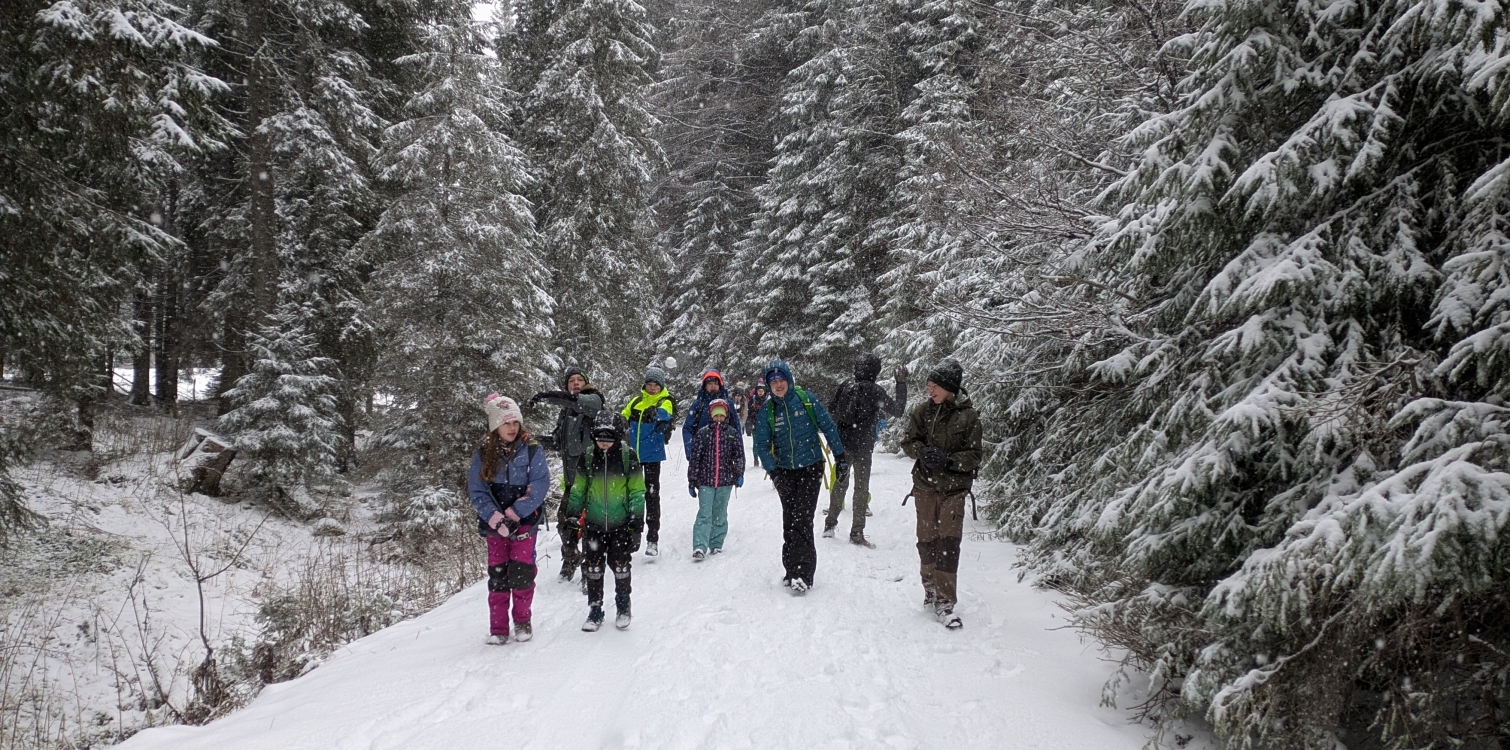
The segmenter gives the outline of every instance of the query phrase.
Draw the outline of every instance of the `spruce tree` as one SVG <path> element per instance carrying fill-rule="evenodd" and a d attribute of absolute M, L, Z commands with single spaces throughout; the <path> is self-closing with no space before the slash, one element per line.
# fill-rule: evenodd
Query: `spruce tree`
<path fill-rule="evenodd" d="M 473 447 L 486 430 L 480 405 L 485 394 L 495 391 L 521 398 L 547 377 L 553 303 L 546 290 L 549 277 L 540 252 L 529 203 L 522 194 L 529 184 L 526 157 L 509 137 L 509 96 L 498 60 L 487 53 L 485 29 L 470 20 L 470 3 L 457 1 L 438 7 L 422 52 L 401 59 L 420 83 L 397 122 L 386 130 L 378 160 L 381 178 L 396 194 L 366 243 L 378 263 L 371 308 L 382 349 L 376 365 L 376 387 L 392 401 L 377 444 L 398 451 L 393 472 L 400 481 L 450 489 L 459 486 Z"/>
<path fill-rule="evenodd" d="M 244 80 L 232 102 L 242 136 L 228 155 L 200 161 L 186 195 L 183 224 L 190 226 L 195 247 L 217 255 L 222 263 L 206 305 L 220 325 L 227 387 L 238 377 L 246 363 L 239 355 L 241 338 L 277 305 L 289 304 L 310 314 L 305 324 L 317 338 L 322 354 L 334 358 L 340 367 L 342 411 L 351 417 L 367 386 L 365 380 L 371 357 L 370 323 L 362 316 L 363 287 L 371 269 L 356 245 L 373 227 L 383 199 L 372 189 L 372 159 L 400 91 L 390 59 L 411 52 L 419 20 L 417 9 L 355 0 L 321 0 L 311 3 L 274 2 L 253 4 L 214 0 L 197 7 L 197 25 L 222 41 L 207 64 Z"/>
<path fill-rule="evenodd" d="M 0 95 L 6 103 L 0 114 L 0 285 L 0 346 L 29 382 L 78 404 L 81 423 L 88 427 L 94 402 L 105 394 L 107 352 L 132 348 L 138 340 L 120 313 L 140 283 L 139 268 L 165 256 L 179 244 L 154 210 L 155 196 L 180 168 L 185 156 L 217 148 L 226 129 L 208 103 L 228 87 L 198 68 L 196 56 L 214 42 L 186 27 L 179 7 L 156 0 L 112 0 L 85 3 L 65 1 L 15 3 L 0 17 Z M 78 447 L 90 447 L 87 430 Z"/>
<path fill-rule="evenodd" d="M 628 373 L 627 363 L 637 358 L 652 333 L 668 293 L 668 262 L 652 241 L 648 212 L 651 181 L 665 160 L 652 135 L 657 123 L 647 104 L 651 74 L 660 63 L 642 7 L 628 0 L 545 0 L 545 9 L 537 9 L 533 0 L 520 4 L 519 19 L 547 18 L 550 22 L 512 26 L 500 40 L 501 57 L 517 66 L 527 60 L 529 68 L 509 77 L 520 84 L 517 138 L 530 156 L 536 181 L 530 193 L 541 241 L 552 276 L 549 289 L 556 303 L 555 338 L 565 360 L 583 365 L 598 373 Z M 607 314 L 606 307 L 618 301 L 632 306 L 629 314 Z"/>
<path fill-rule="evenodd" d="M 1165 697 L 1205 713 L 1229 745 L 1335 748 L 1346 725 L 1371 728 L 1387 747 L 1486 746 L 1506 736 L 1510 641 L 1505 524 L 1510 523 L 1510 475 L 1505 474 L 1502 256 L 1510 210 L 1504 46 L 1508 16 L 1454 4 L 1379 2 L 1346 6 L 1217 3 L 1191 7 L 1199 31 L 1180 40 L 1191 67 L 1170 113 L 1146 119 L 1123 142 L 1139 159 L 1106 195 L 1108 218 L 1074 267 L 1115 313 L 1049 384 L 1063 387 L 1054 410 L 1076 418 L 1053 420 L 1020 471 L 1037 479 L 1024 494 L 1033 510 L 1016 517 L 1034 537 L 1034 566 L 1088 600 L 1079 620 L 1157 675 Z"/>
<path fill-rule="evenodd" d="M 302 326 L 305 314 L 286 305 L 249 340 L 254 367 L 226 393 L 239 405 L 219 419 L 218 428 L 233 440 L 238 462 L 245 463 L 251 489 L 265 494 L 291 511 L 306 511 L 290 500 L 296 490 L 330 476 L 335 468 L 341 441 L 334 394 L 335 379 L 328 374 L 333 364 L 329 359 L 315 355 L 316 341 Z"/>
<path fill-rule="evenodd" d="M 891 54 L 889 9 L 845 0 L 820 0 L 803 7 L 803 28 L 793 43 L 807 59 L 788 74 L 781 94 L 784 129 L 766 183 L 757 190 L 760 206 L 741 252 L 759 261 L 753 270 L 741 316 L 753 322 L 760 338 L 755 350 L 758 360 L 779 356 L 790 360 L 810 383 L 828 387 L 846 378 L 857 353 L 870 350 L 880 340 L 880 290 L 876 281 L 888 267 L 885 237 L 870 230 L 891 208 L 890 199 L 900 166 L 900 154 L 893 137 L 901 128 L 899 88 L 911 85 L 910 76 Z"/>

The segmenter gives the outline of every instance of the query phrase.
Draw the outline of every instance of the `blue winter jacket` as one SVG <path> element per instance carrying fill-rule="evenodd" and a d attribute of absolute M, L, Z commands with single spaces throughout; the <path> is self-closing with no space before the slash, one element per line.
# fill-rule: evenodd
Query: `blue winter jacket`
<path fill-rule="evenodd" d="M 673 429 L 671 423 L 675 409 L 675 402 L 664 389 L 655 395 L 643 391 L 626 405 L 621 414 L 628 422 L 628 431 L 624 443 L 635 451 L 641 463 L 657 463 L 666 460 L 666 445 Z"/>
<path fill-rule="evenodd" d="M 508 463 L 497 468 L 493 482 L 481 480 L 482 456 L 481 447 L 475 452 L 468 475 L 469 499 L 477 514 L 480 522 L 479 532 L 488 533 L 486 522 L 494 513 L 511 506 L 520 519 L 526 519 L 543 505 L 550 483 L 550 473 L 543 449 L 531 440 L 519 448 Z M 525 494 L 515 497 L 522 487 L 527 487 Z"/>
<path fill-rule="evenodd" d="M 767 373 L 778 372 L 783 374 L 791 385 L 783 399 L 772 393 L 755 418 L 753 449 L 762 466 L 769 472 L 777 468 L 794 469 L 811 466 L 823 460 L 822 446 L 819 441 L 819 431 L 827 438 L 830 450 L 836 459 L 845 452 L 837 427 L 826 409 L 814 395 L 808 394 L 812 409 L 811 417 L 798 395 L 796 385 L 786 364 L 778 359 L 767 367 Z"/>
<path fill-rule="evenodd" d="M 701 428 L 713 423 L 708 408 L 712 401 L 723 398 L 729 405 L 729 412 L 727 422 L 737 433 L 742 434 L 739 416 L 734 406 L 734 401 L 725 387 L 721 386 L 717 394 L 709 395 L 705 388 L 699 388 L 697 396 L 689 406 L 682 429 L 682 434 L 684 445 L 684 455 L 691 458 L 693 438 Z"/>

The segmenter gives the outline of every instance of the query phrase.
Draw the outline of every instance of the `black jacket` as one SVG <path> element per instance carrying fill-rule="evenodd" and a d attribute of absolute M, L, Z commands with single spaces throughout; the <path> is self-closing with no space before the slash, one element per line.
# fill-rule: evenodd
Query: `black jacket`
<path fill-rule="evenodd" d="M 875 427 L 881 416 L 901 417 L 907 398 L 907 387 L 905 381 L 897 380 L 895 388 L 895 398 L 874 382 L 881 369 L 880 360 L 872 356 L 864 356 L 855 366 L 855 378 L 842 384 L 829 404 L 828 410 L 838 428 L 843 445 L 849 450 L 860 449 L 868 451 L 874 447 Z"/>

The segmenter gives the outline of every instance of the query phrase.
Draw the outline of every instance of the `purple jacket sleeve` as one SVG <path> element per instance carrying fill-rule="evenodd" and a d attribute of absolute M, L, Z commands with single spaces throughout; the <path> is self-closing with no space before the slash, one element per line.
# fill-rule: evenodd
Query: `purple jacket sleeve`
<path fill-rule="evenodd" d="M 515 502 L 514 507 L 515 513 L 522 518 L 532 513 L 542 505 L 549 490 L 550 480 L 549 468 L 542 449 L 525 446 L 521 450 L 524 456 L 516 458 L 516 464 L 521 457 L 528 461 L 527 472 L 528 494 Z"/>
<path fill-rule="evenodd" d="M 467 477 L 469 500 L 478 515 L 480 520 L 487 521 L 497 509 L 488 484 L 480 478 L 481 468 L 481 450 L 479 449 L 474 455 Z"/>

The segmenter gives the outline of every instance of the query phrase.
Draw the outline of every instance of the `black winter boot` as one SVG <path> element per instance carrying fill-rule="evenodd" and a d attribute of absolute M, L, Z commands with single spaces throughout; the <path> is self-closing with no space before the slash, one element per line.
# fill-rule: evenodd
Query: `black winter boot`
<path fill-rule="evenodd" d="M 596 632 L 601 626 L 604 621 L 605 615 L 601 603 L 596 603 L 591 605 L 589 614 L 581 629 L 586 632 Z"/>

